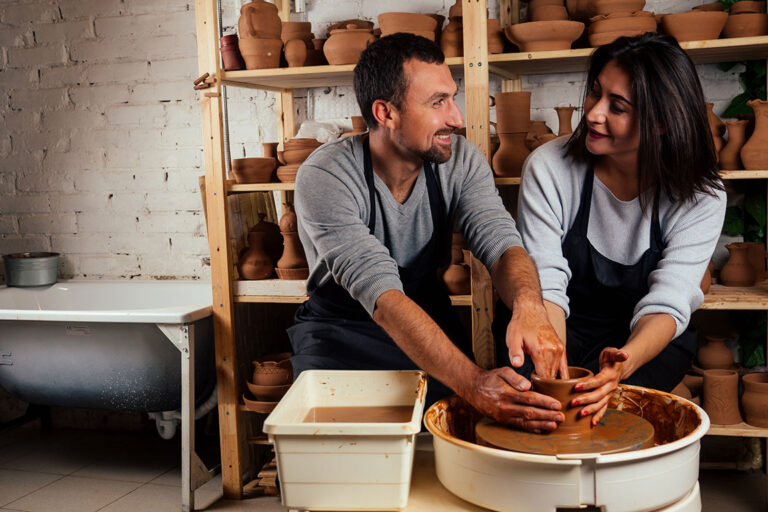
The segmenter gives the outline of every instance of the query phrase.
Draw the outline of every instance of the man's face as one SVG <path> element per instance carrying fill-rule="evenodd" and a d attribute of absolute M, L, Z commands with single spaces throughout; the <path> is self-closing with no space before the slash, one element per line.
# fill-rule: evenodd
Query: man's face
<path fill-rule="evenodd" d="M 404 63 L 404 71 L 408 84 L 400 115 L 400 122 L 396 134 L 398 143 L 421 159 L 438 163 L 444 163 L 451 158 L 451 134 L 464 126 L 462 115 L 454 100 L 457 90 L 455 83 L 446 64 L 429 64 L 414 58 Z"/>

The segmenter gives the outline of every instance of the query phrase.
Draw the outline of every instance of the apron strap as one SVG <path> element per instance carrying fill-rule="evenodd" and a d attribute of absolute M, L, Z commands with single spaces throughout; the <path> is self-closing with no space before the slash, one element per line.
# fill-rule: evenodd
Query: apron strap
<path fill-rule="evenodd" d="M 575 222 L 571 230 L 576 230 L 576 234 L 582 235 L 586 237 L 588 232 L 589 214 L 590 214 L 592 193 L 594 180 L 594 170 L 590 167 L 587 171 L 584 179 L 584 183 L 580 199 L 580 203 Z"/>
<path fill-rule="evenodd" d="M 374 174 L 373 176 L 372 161 L 369 143 L 369 139 L 367 136 L 363 138 L 364 166 L 364 175 L 368 189 L 370 206 L 371 209 L 369 217 L 368 227 L 371 234 L 374 234 L 376 219 L 375 197 Z"/>

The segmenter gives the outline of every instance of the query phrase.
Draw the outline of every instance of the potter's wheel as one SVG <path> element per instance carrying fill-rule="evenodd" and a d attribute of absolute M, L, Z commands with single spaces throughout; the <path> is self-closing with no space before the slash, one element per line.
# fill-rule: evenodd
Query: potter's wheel
<path fill-rule="evenodd" d="M 500 424 L 486 417 L 479 421 L 475 427 L 476 439 L 482 443 L 512 451 L 545 455 L 598 453 L 603 454 L 622 452 L 652 447 L 654 443 L 654 429 L 651 423 L 633 414 L 609 408 L 596 426 L 590 429 L 557 429 L 551 432 L 538 434 L 520 430 Z"/>

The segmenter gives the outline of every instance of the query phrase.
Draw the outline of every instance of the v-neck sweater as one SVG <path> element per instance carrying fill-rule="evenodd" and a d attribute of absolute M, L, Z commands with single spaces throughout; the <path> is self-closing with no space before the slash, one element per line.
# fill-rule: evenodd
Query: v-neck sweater
<path fill-rule="evenodd" d="M 560 137 L 541 146 L 529 156 L 524 165 L 520 194 L 518 222 L 524 244 L 537 266 L 542 287 L 543 298 L 560 306 L 569 315 L 567 291 L 571 270 L 562 252 L 562 243 L 577 216 L 587 165 L 575 163 L 564 154 L 567 137 Z M 700 283 L 721 232 L 726 206 L 726 193 L 716 189 L 712 194 L 698 193 L 691 202 L 675 201 L 665 196 L 661 197 L 658 212 L 664 248 L 661 261 L 648 278 L 649 292 L 636 304 L 629 329 L 633 329 L 639 319 L 647 314 L 664 313 L 673 316 L 677 325 L 676 337 L 687 327 L 691 315 L 704 301 Z M 628 201 L 619 200 L 595 175 L 591 201 L 587 239 L 595 250 L 610 260 L 626 265 L 635 264 L 650 246 L 652 207 L 643 212 L 638 197 Z"/>
<path fill-rule="evenodd" d="M 397 267 L 409 267 L 432 237 L 433 227 L 424 169 L 419 173 L 409 197 L 402 203 L 397 202 L 384 182 L 374 173 L 376 219 L 374 235 L 368 231 L 371 208 L 368 189 L 364 176 L 362 136 L 353 136 L 328 143 L 314 151 L 299 169 L 295 189 L 295 206 L 298 222 L 299 235 L 311 270 L 306 289 L 309 295 L 332 278 L 343 287 L 372 315 L 379 295 L 389 290 L 404 291 Z M 438 181 L 447 209 L 455 219 L 455 229 L 463 234 L 474 255 L 489 268 L 510 247 L 523 246 L 514 221 L 499 197 L 488 162 L 478 148 L 461 136 L 452 135 L 452 158 L 438 166 Z"/>

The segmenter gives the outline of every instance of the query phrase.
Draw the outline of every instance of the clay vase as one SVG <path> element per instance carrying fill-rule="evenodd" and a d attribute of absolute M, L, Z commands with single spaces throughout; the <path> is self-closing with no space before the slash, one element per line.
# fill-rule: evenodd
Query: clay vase
<path fill-rule="evenodd" d="M 500 142 L 500 146 L 493 157 L 492 162 L 493 171 L 496 176 L 503 177 L 521 177 L 524 161 L 530 153 L 529 149 L 525 146 L 525 140 L 526 132 L 518 133 L 499 133 Z"/>
<path fill-rule="evenodd" d="M 496 108 L 496 129 L 497 133 L 527 133 L 530 128 L 530 110 L 531 92 L 525 91 L 507 92 L 497 93 L 493 98 L 493 103 Z"/>
<path fill-rule="evenodd" d="M 558 116 L 559 124 L 558 136 L 568 135 L 572 133 L 572 117 L 573 113 L 576 107 L 571 106 L 560 106 L 555 108 Z"/>
<path fill-rule="evenodd" d="M 500 26 L 500 19 L 487 19 L 487 29 L 488 51 L 491 54 L 504 53 L 504 36 Z"/>
<path fill-rule="evenodd" d="M 580 417 L 583 406 L 575 407 L 571 405 L 572 400 L 585 392 L 574 392 L 574 385 L 594 375 L 592 372 L 584 368 L 568 367 L 570 379 L 544 379 L 535 374 L 531 375 L 532 390 L 552 397 L 561 402 L 561 410 L 565 417 L 564 421 L 558 426 L 557 431 L 577 435 L 591 431 L 591 416 Z"/>
<path fill-rule="evenodd" d="M 722 170 L 734 170 L 743 169 L 743 165 L 740 158 L 740 152 L 746 140 L 746 128 L 749 121 L 743 120 L 727 121 L 725 123 L 727 128 L 728 138 L 727 142 L 719 154 L 719 168 Z"/>
<path fill-rule="evenodd" d="M 765 245 L 761 242 L 742 242 L 747 248 L 749 262 L 755 272 L 756 278 L 756 283 L 763 281 L 766 277 L 766 273 L 765 264 L 767 255 Z"/>
<path fill-rule="evenodd" d="M 275 4 L 262 0 L 254 0 L 243 5 L 240 10 L 241 15 L 238 21 L 238 28 L 241 40 L 245 38 L 280 39 L 282 28 L 282 23 L 278 14 L 278 10 Z"/>
<path fill-rule="evenodd" d="M 449 22 L 443 30 L 440 39 L 440 46 L 446 58 L 453 57 L 459 57 L 463 56 L 463 32 L 462 17 L 450 17 Z"/>
<path fill-rule="evenodd" d="M 282 279 L 306 279 L 308 276 L 308 265 L 303 247 L 298 236 L 297 217 L 292 203 L 282 203 L 285 211 L 279 222 L 280 231 L 283 237 L 284 243 L 283 255 L 277 263 L 277 269 L 278 277 Z"/>
<path fill-rule="evenodd" d="M 278 142 L 270 142 L 268 143 L 262 143 L 263 151 L 263 156 L 266 158 L 277 158 L 277 152 Z"/>
<path fill-rule="evenodd" d="M 260 221 L 250 229 L 252 230 L 250 231 L 265 232 L 264 243 L 264 248 L 270 259 L 274 265 L 281 256 L 283 248 L 283 241 L 278 225 L 272 222 L 266 221 L 266 214 L 259 213 Z"/>
<path fill-rule="evenodd" d="M 245 64 L 239 50 L 238 41 L 238 36 L 235 34 L 220 37 L 220 46 L 223 68 L 225 71 L 240 70 L 245 69 Z"/>
<path fill-rule="evenodd" d="M 744 392 L 742 396 L 741 403 L 748 424 L 757 427 L 768 427 L 768 373 L 763 372 L 759 373 L 751 373 L 743 376 L 742 380 L 744 388 Z"/>
<path fill-rule="evenodd" d="M 449 18 L 452 17 L 459 17 L 463 16 L 463 13 L 462 0 L 456 0 L 454 4 L 449 8 Z"/>
<path fill-rule="evenodd" d="M 285 58 L 289 68 L 304 66 L 307 58 L 307 54 L 308 50 L 304 41 L 300 39 L 293 39 L 285 42 L 284 52 Z"/>
<path fill-rule="evenodd" d="M 356 64 L 358 62 L 360 55 L 367 45 L 376 40 L 376 38 L 370 29 L 360 28 L 353 24 L 348 24 L 345 29 L 332 30 L 329 37 L 323 47 L 323 52 L 330 65 Z"/>
<path fill-rule="evenodd" d="M 454 295 L 469 295 L 471 292 L 471 275 L 469 266 L 465 264 L 464 252 L 465 242 L 463 236 L 459 233 L 453 233 L 451 251 L 451 264 L 445 271 L 442 276 L 443 281 L 449 294 Z"/>
<path fill-rule="evenodd" d="M 723 285 L 745 287 L 754 285 L 756 281 L 756 273 L 749 260 L 748 253 L 748 246 L 743 243 L 733 243 L 725 245 L 729 252 L 729 260 L 721 270 L 720 275 L 720 280 Z"/>
<path fill-rule="evenodd" d="M 272 259 L 270 258 L 265 249 L 265 242 L 266 232 L 258 230 L 252 230 L 248 235 L 248 248 L 242 251 L 238 259 L 237 266 L 238 273 L 241 279 L 266 279 L 272 276 L 274 268 Z"/>
<path fill-rule="evenodd" d="M 709 416 L 712 424 L 717 425 L 729 425 L 741 423 L 742 419 L 739 411 L 738 390 L 738 373 L 733 370 L 713 369 L 704 371 L 703 398 L 703 407 Z"/>
<path fill-rule="evenodd" d="M 525 144 L 528 149 L 532 151 L 541 145 L 541 141 L 540 136 L 546 134 L 551 134 L 552 132 L 546 124 L 545 121 L 531 121 L 530 127 L 525 138 Z"/>
<path fill-rule="evenodd" d="M 755 127 L 754 132 L 742 148 L 740 154 L 745 169 L 750 170 L 763 170 L 768 169 L 768 101 L 758 100 L 751 100 L 746 103 L 755 111 Z"/>
<path fill-rule="evenodd" d="M 713 336 L 706 336 L 706 344 L 699 348 L 697 353 L 697 357 L 700 367 L 706 370 L 715 369 L 732 369 L 734 364 L 734 357 L 732 352 L 725 344 L 726 338 Z"/>
<path fill-rule="evenodd" d="M 724 140 L 722 136 L 725 134 L 726 126 L 724 122 L 713 112 L 714 103 L 706 103 L 710 129 L 712 134 L 715 147 L 715 151 L 718 156 L 724 145 Z"/>

